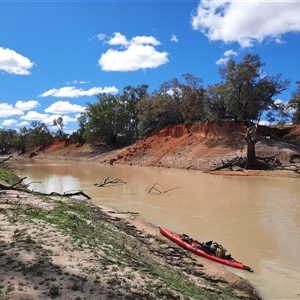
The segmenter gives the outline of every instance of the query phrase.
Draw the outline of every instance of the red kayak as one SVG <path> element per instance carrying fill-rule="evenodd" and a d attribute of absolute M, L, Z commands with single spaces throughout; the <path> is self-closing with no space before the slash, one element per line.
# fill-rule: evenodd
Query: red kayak
<path fill-rule="evenodd" d="M 160 233 L 179 245 L 195 254 L 214 261 L 220 263 L 233 267 L 253 272 L 251 268 L 239 262 L 232 258 L 230 254 L 226 255 L 226 249 L 216 243 L 212 241 L 205 243 L 198 242 L 197 240 L 193 239 L 188 236 L 184 234 L 179 234 L 165 228 L 159 226 Z"/>

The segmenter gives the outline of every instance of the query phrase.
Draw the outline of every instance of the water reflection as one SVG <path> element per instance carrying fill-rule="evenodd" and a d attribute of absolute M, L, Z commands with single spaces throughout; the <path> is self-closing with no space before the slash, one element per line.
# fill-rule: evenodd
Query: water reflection
<path fill-rule="evenodd" d="M 239 260 L 250 266 L 255 270 L 252 274 L 230 268 L 230 270 L 247 279 L 260 289 L 265 299 L 294 299 L 299 297 L 300 263 L 298 256 L 300 252 L 300 187 L 298 179 L 267 178 L 257 177 L 235 177 L 213 176 L 194 171 L 140 167 L 134 166 L 102 165 L 95 163 L 71 162 L 58 162 L 41 160 L 21 162 L 23 170 L 19 171 L 19 176 L 28 176 L 26 183 L 33 181 L 42 181 L 42 184 L 32 184 L 31 188 L 46 192 L 56 191 L 60 193 L 71 190 L 82 190 L 93 198 L 93 202 L 113 207 L 121 210 L 139 212 L 142 217 L 157 225 L 162 225 L 178 232 L 184 232 L 202 241 L 213 239 L 218 241 L 222 244 Z M 120 178 L 128 184 L 103 187 L 95 187 L 93 183 L 98 183 L 107 177 L 111 179 Z M 157 187 L 162 193 L 147 193 L 155 183 L 160 183 Z"/>

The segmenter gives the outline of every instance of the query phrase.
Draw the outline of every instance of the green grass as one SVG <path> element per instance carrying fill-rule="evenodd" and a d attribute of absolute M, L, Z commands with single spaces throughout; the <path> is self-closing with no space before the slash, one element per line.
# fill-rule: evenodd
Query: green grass
<path fill-rule="evenodd" d="M 0 179 L 4 181 L 10 185 L 12 185 L 18 181 L 18 177 L 8 170 L 7 170 L 0 168 Z"/>
<path fill-rule="evenodd" d="M 99 211 L 95 210 L 93 206 L 79 201 L 71 201 L 67 202 L 57 201 L 55 208 L 49 211 L 42 210 L 33 206 L 27 207 L 23 205 L 16 206 L 14 213 L 18 215 L 18 222 L 23 218 L 28 222 L 36 223 L 40 220 L 53 225 L 62 232 L 70 235 L 73 241 L 75 249 L 83 251 L 82 246 L 86 245 L 95 251 L 95 257 L 98 257 L 100 267 L 92 270 L 93 273 L 101 274 L 105 268 L 116 264 L 121 268 L 135 266 L 135 269 L 146 278 L 150 278 L 147 287 L 147 292 L 161 299 L 175 299 L 175 294 L 179 293 L 190 299 L 235 299 L 234 295 L 230 291 L 225 293 L 223 289 L 216 284 L 210 283 L 207 279 L 202 279 L 204 283 L 213 286 L 220 294 L 214 293 L 201 288 L 191 281 L 185 272 L 180 272 L 160 263 L 154 256 L 140 249 L 144 249 L 144 244 L 133 236 L 127 234 L 115 226 L 114 223 L 102 219 L 99 215 Z M 128 282 L 124 282 L 114 274 L 118 270 L 113 268 L 111 277 L 107 280 L 107 284 L 120 287 L 121 289 L 128 290 L 128 283 L 134 279 L 134 275 L 128 272 L 125 276 Z M 59 291 L 54 287 L 50 289 L 49 294 L 53 298 L 59 296 Z M 30 236 L 26 235 L 23 238 L 26 243 L 31 244 L 37 243 Z M 23 267 L 23 272 L 32 271 L 38 266 L 34 265 L 29 267 Z M 168 250 L 162 247 L 155 250 L 160 252 L 167 257 Z M 198 269 L 193 275 L 201 278 L 201 273 Z M 183 269 L 192 272 L 193 268 L 185 265 Z M 75 283 L 71 289 L 76 290 L 77 286 Z M 225 298 L 221 295 L 224 294 Z"/>

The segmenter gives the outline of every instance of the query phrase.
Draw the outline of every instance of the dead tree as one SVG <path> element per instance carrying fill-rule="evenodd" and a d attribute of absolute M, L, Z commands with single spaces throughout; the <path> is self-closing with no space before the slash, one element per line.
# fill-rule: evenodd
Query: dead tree
<path fill-rule="evenodd" d="M 257 137 L 253 139 L 253 141 L 251 136 L 253 132 L 256 132 L 257 128 L 257 124 L 255 125 L 247 128 L 246 133 L 244 139 L 246 141 L 247 145 L 247 155 L 246 160 L 245 169 L 250 169 L 257 164 L 257 162 L 255 148 L 256 143 L 260 141 L 263 138 Z"/>
<path fill-rule="evenodd" d="M 276 158 L 280 153 L 274 155 L 269 157 L 260 157 L 256 156 L 255 145 L 260 141 L 266 139 L 270 139 L 270 136 L 257 136 L 254 138 L 252 138 L 252 135 L 257 132 L 258 124 L 254 125 L 246 129 L 246 133 L 244 139 L 247 144 L 247 153 L 245 158 L 239 157 L 234 158 L 226 162 L 222 161 L 222 165 L 215 167 L 212 171 L 220 170 L 226 168 L 232 171 L 235 166 L 244 169 L 270 169 L 281 165 L 281 162 Z"/>

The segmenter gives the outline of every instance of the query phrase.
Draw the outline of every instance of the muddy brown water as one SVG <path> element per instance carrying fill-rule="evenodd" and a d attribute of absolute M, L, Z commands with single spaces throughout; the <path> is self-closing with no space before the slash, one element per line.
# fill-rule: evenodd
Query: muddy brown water
<path fill-rule="evenodd" d="M 98 163 L 45 160 L 19 160 L 17 164 L 19 168 L 17 172 L 20 177 L 28 176 L 24 183 L 38 181 L 42 183 L 31 183 L 29 188 L 45 192 L 59 192 L 83 190 L 87 194 L 92 197 L 95 204 L 102 204 L 123 211 L 138 212 L 142 218 L 156 225 L 160 225 L 180 233 L 184 233 L 201 241 L 207 241 L 212 239 L 222 244 L 233 257 L 254 269 L 254 273 L 225 267 L 252 283 L 260 292 L 264 299 L 300 299 L 300 188 L 299 179 L 285 178 L 240 177 L 218 176 L 204 174 L 198 171 L 193 171 L 121 165 L 103 165 Z M 109 180 L 120 179 L 127 183 L 96 188 L 95 183 L 99 183 L 108 176 Z M 147 193 L 152 186 L 152 193 Z"/>

